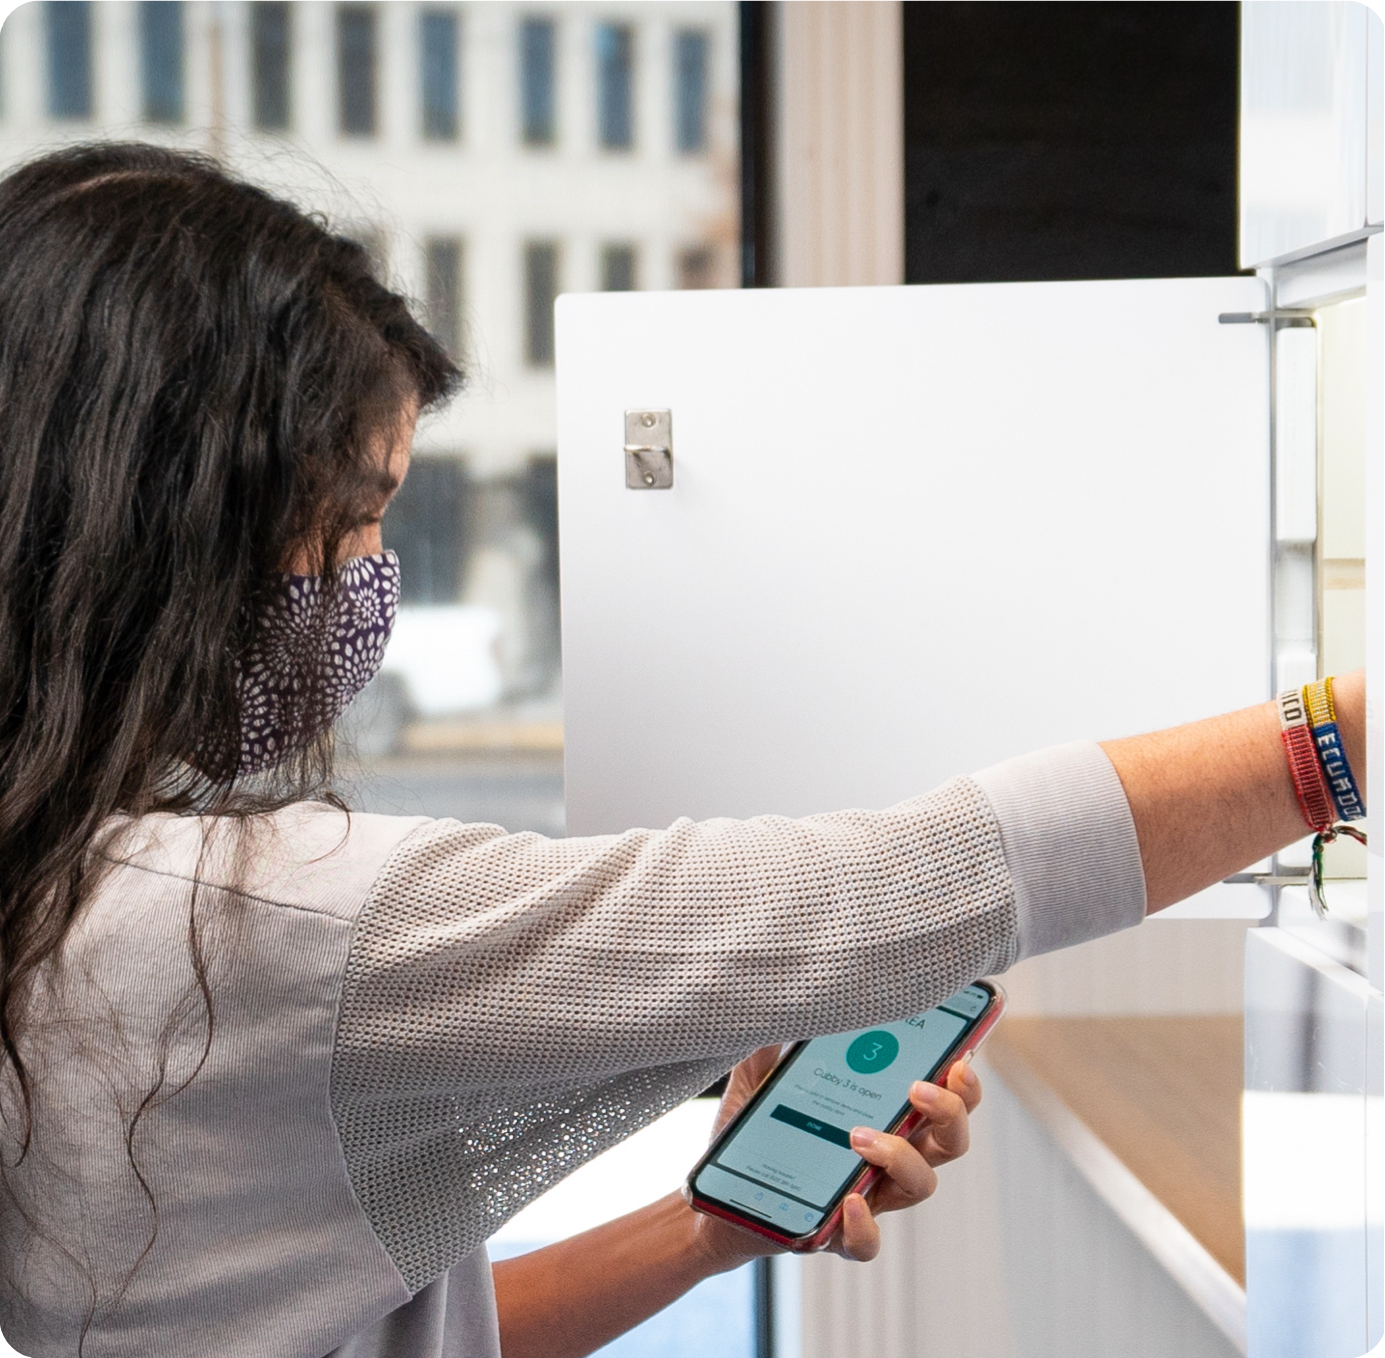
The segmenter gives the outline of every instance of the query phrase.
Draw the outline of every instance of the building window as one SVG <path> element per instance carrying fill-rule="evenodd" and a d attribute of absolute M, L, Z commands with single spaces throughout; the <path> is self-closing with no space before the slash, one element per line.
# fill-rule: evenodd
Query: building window
<path fill-rule="evenodd" d="M 678 152 L 689 153 L 704 151 L 707 145 L 708 36 L 704 32 L 681 30 L 675 36 L 674 52 L 675 74 L 675 140 Z"/>
<path fill-rule="evenodd" d="M 377 17 L 374 5 L 340 5 L 337 10 L 337 45 L 340 131 L 346 136 L 372 136 L 376 133 L 377 113 Z"/>
<path fill-rule="evenodd" d="M 462 569 L 466 553 L 465 530 L 471 489 L 465 464 L 456 457 L 414 457 L 407 478 L 391 501 L 382 524 L 385 544 L 400 557 L 403 604 L 452 604 L 461 597 Z"/>
<path fill-rule="evenodd" d="M 426 287 L 426 312 L 430 332 L 454 359 L 460 359 L 462 351 L 464 283 L 464 248 L 461 240 L 454 237 L 429 237 L 425 243 Z"/>
<path fill-rule="evenodd" d="M 264 130 L 286 130 L 290 123 L 290 78 L 291 48 L 290 5 L 279 0 L 259 0 L 251 5 L 252 47 L 253 113 L 255 127 Z"/>
<path fill-rule="evenodd" d="M 45 9 L 47 35 L 48 95 L 48 113 L 55 118 L 90 118 L 92 113 L 91 5 L 88 0 L 48 0 Z"/>
<path fill-rule="evenodd" d="M 184 116 L 183 6 L 178 0 L 142 0 L 139 9 L 143 118 L 149 122 L 180 123 Z"/>
<path fill-rule="evenodd" d="M 698 246 L 679 251 L 677 263 L 678 287 L 685 289 L 704 289 L 713 287 L 716 260 L 714 249 L 709 246 Z"/>
<path fill-rule="evenodd" d="M 632 87 L 633 83 L 633 34 L 629 25 L 599 24 L 596 29 L 598 136 L 601 146 L 610 149 L 628 149 L 633 141 Z"/>
<path fill-rule="evenodd" d="M 555 62 L 556 35 L 554 22 L 546 20 L 529 19 L 521 25 L 520 42 L 520 74 L 522 139 L 526 145 L 552 145 L 556 139 Z"/>
<path fill-rule="evenodd" d="M 455 140 L 459 133 L 459 25 L 456 11 L 449 9 L 425 9 L 419 15 L 420 83 L 422 103 L 422 134 L 428 140 Z"/>
<path fill-rule="evenodd" d="M 527 244 L 525 251 L 525 354 L 527 363 L 536 367 L 552 367 L 554 360 L 554 305 L 558 290 L 559 251 L 556 244 L 545 242 Z"/>
<path fill-rule="evenodd" d="M 632 244 L 607 244 L 601 250 L 601 287 L 603 291 L 629 291 L 636 289 L 636 250 Z"/>

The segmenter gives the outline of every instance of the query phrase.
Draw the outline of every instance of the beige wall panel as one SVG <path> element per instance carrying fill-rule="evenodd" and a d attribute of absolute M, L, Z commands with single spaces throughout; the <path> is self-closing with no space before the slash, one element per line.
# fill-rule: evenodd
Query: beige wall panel
<path fill-rule="evenodd" d="M 1322 654 L 1321 667 L 1324 674 L 1341 674 L 1364 666 L 1367 634 L 1366 593 L 1364 589 L 1327 589 L 1322 594 Z"/>
<path fill-rule="evenodd" d="M 1318 310 L 1317 321 L 1320 349 L 1320 516 L 1320 552 L 1326 560 L 1363 561 L 1365 554 L 1365 458 L 1367 393 L 1366 370 L 1366 301 L 1364 297 Z"/>
<path fill-rule="evenodd" d="M 813 0 L 793 0 L 778 7 L 778 282 L 782 287 L 896 284 L 904 282 L 902 6 L 894 0 L 865 3 Z"/>

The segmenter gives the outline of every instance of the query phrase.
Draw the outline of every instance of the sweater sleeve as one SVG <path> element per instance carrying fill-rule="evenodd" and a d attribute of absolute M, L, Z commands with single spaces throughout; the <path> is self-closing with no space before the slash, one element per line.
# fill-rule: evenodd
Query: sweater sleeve
<path fill-rule="evenodd" d="M 1000 827 L 1004 854 L 1015 892 L 1019 939 L 1017 960 L 1077 944 L 1142 922 L 1146 906 L 1145 882 L 1135 827 L 1122 785 L 1106 753 L 1094 742 L 1078 742 L 1015 758 L 976 773 L 975 780 L 989 800 Z"/>
<path fill-rule="evenodd" d="M 848 811 L 799 819 L 680 821 L 666 829 L 560 840 L 447 821 L 427 823 L 403 841 L 384 867 L 362 911 L 345 976 L 332 1070 L 333 1107 L 357 1192 L 404 1276 L 420 1286 L 567 1170 L 653 1118 L 759 1045 L 902 1018 L 926 1009 L 978 976 L 1005 970 L 1021 955 L 1133 922 L 1143 910 L 1143 888 L 1133 834 L 1112 848 L 1109 828 L 1129 813 L 1105 755 L 1093 746 L 1036 756 L 1030 765 L 1000 767 L 882 811 Z M 1078 926 L 1064 922 L 1067 863 L 1097 849 L 1114 857 L 1117 889 L 1079 893 Z M 439 1205 L 431 1227 L 417 1197 L 423 1184 Z M 1063 805 L 1035 810 L 1035 797 Z"/>

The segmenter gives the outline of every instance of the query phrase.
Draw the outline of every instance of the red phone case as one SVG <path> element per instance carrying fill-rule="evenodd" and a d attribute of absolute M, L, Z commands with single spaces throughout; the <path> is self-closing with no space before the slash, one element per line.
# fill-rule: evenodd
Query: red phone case
<path fill-rule="evenodd" d="M 810 1236 L 794 1237 L 785 1235 L 699 1196 L 692 1187 L 693 1179 L 721 1142 L 732 1133 L 750 1106 L 748 1101 L 746 1107 L 718 1135 L 685 1183 L 682 1191 L 685 1199 L 697 1211 L 720 1218 L 760 1235 L 793 1252 L 806 1253 L 818 1251 L 826 1246 L 839 1226 L 843 1208 L 840 1204 L 818 1230 Z M 994 998 L 941 1070 L 935 1076 L 933 1082 L 943 1085 L 956 1063 L 969 1060 L 1002 1016 L 1007 1002 L 1003 988 L 988 980 L 987 985 L 994 991 Z M 866 1165 L 843 1195 L 843 1200 L 852 1193 L 867 1193 L 882 1175 L 878 1167 Z M 908 1137 L 919 1127 L 924 1115 L 911 1108 L 895 1125 L 887 1129 L 892 1134 Z M 766 1082 L 778 1068 L 777 1064 L 765 1077 Z"/>

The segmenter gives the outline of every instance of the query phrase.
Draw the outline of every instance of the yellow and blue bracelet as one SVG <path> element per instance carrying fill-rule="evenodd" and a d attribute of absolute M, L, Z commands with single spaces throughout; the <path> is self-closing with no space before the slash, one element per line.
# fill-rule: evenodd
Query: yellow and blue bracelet
<path fill-rule="evenodd" d="M 1331 677 L 1280 693 L 1277 699 L 1282 738 L 1297 799 L 1303 816 L 1313 833 L 1310 868 L 1306 884 L 1310 904 L 1321 918 L 1328 912 L 1323 890 L 1325 847 L 1343 834 L 1365 845 L 1366 834 L 1345 822 L 1365 817 L 1365 805 L 1344 749 L 1336 717 Z"/>
<path fill-rule="evenodd" d="M 1362 820 L 1366 814 L 1364 800 L 1347 758 L 1337 721 L 1332 690 L 1331 676 L 1304 685 L 1302 698 L 1323 778 L 1340 821 Z"/>

